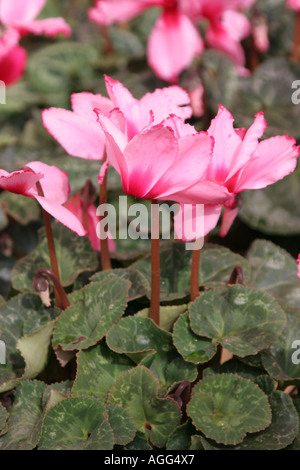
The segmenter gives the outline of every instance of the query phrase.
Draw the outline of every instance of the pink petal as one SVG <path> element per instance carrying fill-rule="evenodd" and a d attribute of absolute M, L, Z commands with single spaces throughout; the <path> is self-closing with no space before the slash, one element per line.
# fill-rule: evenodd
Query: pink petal
<path fill-rule="evenodd" d="M 286 6 L 289 8 L 293 9 L 298 10 L 300 9 L 300 0 L 287 0 Z"/>
<path fill-rule="evenodd" d="M 180 205 L 179 211 L 174 217 L 174 228 L 177 238 L 185 242 L 189 242 L 193 241 L 197 238 L 200 238 L 205 236 L 215 228 L 221 215 L 222 205 L 204 205 L 203 210 L 196 211 L 198 210 L 194 206 L 192 211 L 189 205 Z M 191 227 L 197 228 L 196 235 L 198 236 L 194 237 L 189 229 Z"/>
<path fill-rule="evenodd" d="M 206 32 L 206 36 L 209 46 L 222 52 L 231 58 L 232 61 L 238 66 L 243 67 L 245 63 L 245 57 L 244 50 L 240 43 L 240 41 L 250 34 L 251 30 L 251 26 L 248 19 L 242 14 L 234 11 L 226 10 L 222 16 L 222 20 L 216 20 L 212 22 Z"/>
<path fill-rule="evenodd" d="M 300 154 L 300 148 L 296 146 L 295 139 L 284 136 L 275 136 L 260 142 L 257 149 L 258 157 L 250 161 L 245 167 L 242 172 L 236 187 L 235 191 L 240 192 L 246 189 L 258 189 L 263 188 L 280 180 L 295 170 L 297 164 L 297 160 Z"/>
<path fill-rule="evenodd" d="M 112 165 L 115 169 L 123 178 L 127 178 L 127 167 L 126 162 L 124 158 L 123 152 L 128 142 L 127 138 L 121 130 L 109 119 L 106 116 L 102 115 L 100 111 L 96 110 L 95 111 L 100 128 L 105 134 L 106 138 L 106 142 L 107 162 Z"/>
<path fill-rule="evenodd" d="M 208 133 L 215 139 L 214 156 L 206 176 L 207 178 L 220 183 L 225 183 L 233 191 L 232 185 L 236 183 L 230 180 L 255 154 L 258 144 L 258 140 L 263 134 L 266 128 L 266 122 L 263 113 L 258 113 L 255 117 L 254 122 L 250 128 L 246 131 L 242 130 L 237 130 L 233 128 L 233 118 L 230 112 L 224 107 L 220 105 L 218 114 L 211 124 Z"/>
<path fill-rule="evenodd" d="M 175 193 L 169 196 L 169 199 L 180 203 L 189 204 L 210 204 L 208 205 L 223 204 L 227 200 L 231 198 L 232 194 L 228 190 L 226 187 L 207 180 L 202 180 L 187 189 Z"/>
<path fill-rule="evenodd" d="M 179 147 L 178 143 L 170 129 L 161 127 L 157 127 L 136 136 L 130 141 L 124 151 L 124 156 L 128 170 L 128 182 L 124 185 L 125 181 L 122 179 L 123 187 L 125 192 L 134 196 L 147 199 L 151 198 L 159 198 L 160 194 L 159 191 L 166 190 L 161 186 L 157 192 L 154 187 L 165 175 L 165 173 L 171 171 L 172 167 L 179 155 Z"/>
<path fill-rule="evenodd" d="M 270 43 L 268 35 L 268 24 L 266 19 L 264 16 L 260 16 L 257 21 L 254 22 L 253 27 L 253 31 L 252 31 L 255 47 L 259 52 L 264 53 L 268 51 L 270 44 Z"/>
<path fill-rule="evenodd" d="M 227 177 L 227 181 L 249 161 L 253 155 L 255 155 L 257 148 L 259 142 L 258 141 L 263 135 L 266 129 L 267 125 L 266 121 L 262 112 L 260 112 L 255 115 L 254 122 L 246 132 L 243 139 L 241 144 L 238 150 L 233 157 L 230 165 L 230 169 Z"/>
<path fill-rule="evenodd" d="M 104 135 L 96 121 L 94 122 L 84 117 L 67 110 L 58 108 L 51 108 L 45 110 L 42 112 L 43 124 L 48 131 L 62 146 L 70 155 L 82 158 L 94 160 L 101 160 L 103 156 L 105 141 Z"/>
<path fill-rule="evenodd" d="M 212 161 L 207 174 L 207 178 L 219 182 L 224 182 L 228 176 L 234 156 L 241 144 L 241 139 L 234 130 L 233 125 L 234 120 L 230 112 L 224 106 L 219 106 L 219 110 L 217 116 L 212 120 L 207 133 L 214 138 L 215 144 Z"/>
<path fill-rule="evenodd" d="M 110 112 L 109 117 L 110 120 L 112 124 L 120 130 L 124 135 L 128 137 L 128 133 L 127 129 L 128 127 L 128 123 L 123 113 L 117 107 Z"/>
<path fill-rule="evenodd" d="M 140 101 L 140 116 L 148 115 L 152 110 L 154 117 L 153 125 L 158 124 L 169 115 L 173 114 L 179 117 L 183 120 L 189 119 L 192 115 L 192 109 L 190 105 L 190 99 L 188 94 L 185 90 L 178 86 L 171 86 L 160 89 L 156 89 L 153 93 L 148 93 L 143 96 Z"/>
<path fill-rule="evenodd" d="M 251 28 L 252 30 L 251 24 L 247 17 L 243 14 L 237 11 L 232 10 L 228 9 L 229 10 L 225 10 L 222 16 L 222 23 L 226 30 L 230 35 L 232 39 L 239 42 L 244 39 L 251 34 Z"/>
<path fill-rule="evenodd" d="M 37 35 L 43 34 L 49 37 L 54 37 L 59 34 L 63 34 L 65 37 L 69 37 L 71 33 L 71 29 L 69 25 L 65 21 L 63 18 L 48 18 L 47 19 L 31 21 L 26 23 L 15 23 L 15 25 L 21 32 L 21 34 L 27 34 L 31 33 Z"/>
<path fill-rule="evenodd" d="M 249 8 L 255 4 L 256 0 L 202 0 L 199 2 L 200 6 L 202 15 L 210 19 L 215 19 L 219 17 L 226 10 L 245 10 Z M 192 1 L 198 1 L 194 0 Z M 190 0 L 185 0 L 188 1 Z"/>
<path fill-rule="evenodd" d="M 83 236 L 87 234 L 87 232 L 84 228 L 82 224 L 76 216 L 62 205 L 48 198 L 39 196 L 35 196 L 35 198 L 46 212 L 48 213 L 68 228 L 79 235 L 79 236 Z"/>
<path fill-rule="evenodd" d="M 177 81 L 179 74 L 192 63 L 194 56 L 202 53 L 204 47 L 202 39 L 194 26 L 188 17 L 175 10 L 166 10 L 158 19 L 149 37 L 147 52 L 148 62 L 158 77 L 170 82 Z"/>
<path fill-rule="evenodd" d="M 105 74 L 105 82 L 108 95 L 114 106 L 120 108 L 125 115 L 130 114 L 132 108 L 136 105 L 137 101 L 126 87 L 121 83 L 117 80 L 115 80 Z"/>
<path fill-rule="evenodd" d="M 96 116 L 94 112 L 94 108 L 99 108 L 104 115 L 109 116 L 109 113 L 113 110 L 114 106 L 110 99 L 106 98 L 99 94 L 95 94 L 87 92 L 82 92 L 80 93 L 75 93 L 71 95 L 71 102 L 73 111 L 77 114 L 91 120 L 92 121 L 96 122 Z"/>
<path fill-rule="evenodd" d="M 199 83 L 196 87 L 190 90 L 189 89 L 189 94 L 191 102 L 193 116 L 197 118 L 199 118 L 203 116 L 205 112 L 204 101 L 204 88 L 202 83 Z"/>
<path fill-rule="evenodd" d="M 183 122 L 183 120 L 177 116 L 171 114 L 168 118 L 164 119 L 161 123 L 164 127 L 168 127 L 172 129 L 175 137 L 179 139 L 180 138 L 185 136 L 197 134 L 197 132 L 195 128 L 191 125 Z"/>
<path fill-rule="evenodd" d="M 0 21 L 6 25 L 14 24 L 18 22 L 26 23 L 31 21 L 37 17 L 44 7 L 47 0 L 1 0 L 0 5 Z"/>
<path fill-rule="evenodd" d="M 67 173 L 55 166 L 51 166 L 38 161 L 35 161 L 27 163 L 27 167 L 31 168 L 35 173 L 42 173 L 44 176 L 40 183 L 42 187 L 44 194 L 45 198 L 51 199 L 54 203 L 64 204 L 68 198 L 70 191 L 70 187 Z M 37 191 L 35 187 L 29 192 L 36 198 Z"/>
<path fill-rule="evenodd" d="M 0 60 L 1 60 L 12 50 L 18 45 L 20 39 L 20 35 L 19 34 L 15 29 L 11 28 L 10 28 L 5 31 L 4 32 L 0 38 Z"/>
<path fill-rule="evenodd" d="M 179 145 L 179 152 L 176 159 L 165 174 L 163 174 L 148 196 L 150 198 L 156 194 L 159 194 L 159 197 L 166 199 L 168 196 L 171 200 L 178 192 L 183 191 L 197 183 L 203 176 L 212 158 L 213 140 L 206 132 L 200 132 L 200 133 L 183 137 L 178 141 Z"/>
<path fill-rule="evenodd" d="M 220 236 L 224 238 L 227 234 L 239 212 L 239 207 L 236 207 L 232 209 L 228 208 L 225 208 L 222 215 L 222 221 L 220 231 Z"/>
<path fill-rule="evenodd" d="M 141 116 L 138 99 L 137 101 L 125 86 L 124 87 L 118 80 L 114 80 L 107 76 L 105 76 L 105 80 L 106 84 L 107 92 L 109 96 L 115 107 L 119 108 L 122 113 L 127 121 L 127 131 L 129 139 L 130 139 L 145 127 L 145 121 L 147 126 L 150 124 L 150 114 L 145 116 Z"/>
<path fill-rule="evenodd" d="M 35 186 L 36 182 L 42 179 L 44 175 L 40 173 L 36 174 L 33 170 L 29 169 L 17 171 L 10 173 L 3 170 L 0 171 L 0 188 L 16 194 L 21 194 L 25 196 L 31 197 L 30 190 L 31 192 L 31 188 Z"/>
<path fill-rule="evenodd" d="M 100 241 L 97 235 L 97 226 L 99 222 L 99 218 L 97 215 L 97 208 L 91 202 L 88 207 L 88 236 L 92 246 L 95 251 L 100 251 Z M 69 199 L 63 206 L 71 212 L 83 223 L 83 205 L 81 195 L 79 191 Z M 109 250 L 113 252 L 117 249 L 114 241 L 109 234 L 108 239 L 108 244 Z"/>
<path fill-rule="evenodd" d="M 23 74 L 26 67 L 27 59 L 27 53 L 25 49 L 19 46 L 16 46 L 5 56 L 0 61 L 0 79 L 7 85 L 11 85 L 20 79 Z"/>
<path fill-rule="evenodd" d="M 88 16 L 90 20 L 98 24 L 103 25 L 109 25 L 117 22 L 120 23 L 124 23 L 139 15 L 143 10 L 149 7 L 157 5 L 160 5 L 164 2 L 161 0 L 103 0 L 96 2 L 96 7 L 88 9 Z"/>
<path fill-rule="evenodd" d="M 97 215 L 97 209 L 94 205 L 90 204 L 89 206 L 88 213 L 88 236 L 94 250 L 96 251 L 100 251 L 101 245 L 101 243 L 98 237 L 97 232 L 97 226 L 99 222 L 99 218 Z M 108 232 L 108 248 L 110 252 L 115 252 L 116 250 L 116 244 L 114 240 L 115 239 L 112 239 L 110 234 Z"/>

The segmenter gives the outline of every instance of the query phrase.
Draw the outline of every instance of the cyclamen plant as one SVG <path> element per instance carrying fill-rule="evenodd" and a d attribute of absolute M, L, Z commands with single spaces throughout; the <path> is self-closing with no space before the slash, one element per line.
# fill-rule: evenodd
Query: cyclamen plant
<path fill-rule="evenodd" d="M 182 456 L 171 463 L 192 463 L 197 450 L 268 450 L 299 449 L 300 313 L 300 261 L 270 240 L 271 229 L 265 221 L 276 205 L 275 223 L 282 225 L 280 235 L 296 226 L 285 216 L 299 190 L 297 109 L 293 108 L 294 133 L 274 125 L 269 95 L 260 102 L 258 88 L 266 74 L 264 63 L 251 78 L 246 67 L 243 39 L 251 34 L 257 50 L 268 52 L 267 23 L 252 23 L 261 18 L 254 0 L 123 0 L 97 0 L 88 17 L 98 25 L 126 22 L 155 6 L 159 12 L 148 42 L 149 62 L 157 75 L 167 81 L 180 81 L 180 74 L 207 45 L 222 52 L 209 58 L 216 68 L 208 66 L 204 55 L 202 65 L 212 83 L 226 68 L 225 77 L 232 76 L 237 101 L 241 99 L 239 86 L 251 96 L 251 113 L 224 95 L 224 104 L 217 105 L 208 92 L 214 85 L 202 87 L 204 119 L 200 119 L 187 91 L 180 84 L 159 88 L 159 82 L 149 68 L 127 88 L 123 84 L 136 64 L 124 55 L 125 45 L 120 45 L 121 57 L 91 54 L 95 75 L 84 67 L 85 87 L 78 86 L 68 61 L 64 43 L 49 67 L 49 92 L 45 98 L 39 90 L 32 107 L 18 112 L 5 109 L 8 133 L 0 108 L 0 119 L 4 127 L 0 143 L 0 291 L 0 359 L 0 450 L 110 450 L 104 464 L 123 463 L 121 451 L 136 464 L 129 451 L 150 451 L 149 463 L 161 463 L 164 455 L 153 451 L 166 450 L 169 457 L 176 451 Z M 64 19 L 35 20 L 45 4 L 45 0 L 19 0 L 14 3 L 0 0 L 0 19 L 5 28 L 0 45 L 0 60 L 11 60 L 12 67 L 6 69 L 6 83 L 13 83 L 21 72 L 14 68 L 14 63 L 24 69 L 25 60 L 14 60 L 16 52 L 25 53 L 18 40 L 25 34 L 68 35 L 70 29 Z M 122 212 L 120 198 L 128 199 L 147 211 L 147 240 L 113 238 L 100 209 L 110 203 L 115 212 Z M 251 195 L 255 198 L 257 220 L 250 223 L 241 207 Z M 170 208 L 171 229 L 164 241 L 160 212 L 162 206 Z M 129 49 L 137 47 L 128 25 L 117 32 L 130 39 Z M 80 29 L 74 15 L 75 46 L 87 32 Z M 72 75 L 63 97 L 57 84 L 67 79 Z M 79 6 L 79 1 L 67 5 L 69 18 Z M 132 211 L 125 216 L 126 228 L 132 225 Z M 203 20 L 207 26 L 202 39 L 198 27 Z M 246 239 L 258 235 L 251 228 L 262 229 L 257 240 Z M 297 9 L 297 2 L 288 1 L 286 7 Z M 50 59 L 38 56 L 39 67 Z M 98 75 L 106 68 L 114 77 Z M 255 98 L 250 94 L 252 79 L 255 85 Z M 298 243 L 299 225 L 292 237 Z M 270 42 L 275 37 L 272 23 Z M 11 127 L 18 137 L 12 140 Z M 66 109 L 71 89 L 70 109 Z M 7 287 L 7 271 L 12 273 Z"/>

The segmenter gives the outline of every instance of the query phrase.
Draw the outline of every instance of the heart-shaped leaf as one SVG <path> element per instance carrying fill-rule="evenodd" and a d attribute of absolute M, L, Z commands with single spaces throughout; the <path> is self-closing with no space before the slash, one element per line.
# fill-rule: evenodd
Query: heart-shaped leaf
<path fill-rule="evenodd" d="M 195 363 L 195 364 L 208 362 L 212 358 L 216 352 L 216 345 L 212 343 L 210 339 L 203 337 L 197 335 L 191 330 L 190 325 L 188 312 L 186 312 L 177 320 L 174 326 L 173 338 L 174 344 L 178 351 L 183 357 L 187 361 Z"/>
<path fill-rule="evenodd" d="M 104 402 L 106 402 L 108 392 L 117 379 L 126 371 L 135 366 L 135 363 L 126 356 L 121 354 L 117 354 L 110 350 L 103 341 L 93 347 L 79 352 L 77 360 L 77 373 L 72 392 L 72 396 L 80 396 L 84 395 L 93 396 Z"/>
<path fill-rule="evenodd" d="M 235 445 L 242 441 L 248 433 L 258 432 L 263 430 L 269 426 L 271 422 L 271 412 L 269 403 L 267 397 L 256 384 L 248 380 L 232 374 L 221 374 L 208 377 L 202 380 L 194 387 L 192 397 L 187 407 L 187 412 L 196 428 L 205 434 L 205 436 L 214 440 L 218 443 Z"/>
<path fill-rule="evenodd" d="M 205 450 L 266 450 L 271 451 L 284 449 L 294 442 L 299 429 L 299 419 L 293 401 L 290 396 L 283 392 L 277 391 L 273 391 L 268 398 L 271 406 L 272 416 L 272 423 L 268 428 L 260 432 L 247 435 L 243 442 L 235 446 L 216 445 L 213 441 L 208 441 L 202 437 L 202 444 Z"/>
<path fill-rule="evenodd" d="M 241 357 L 257 353 L 263 349 L 266 349 L 271 343 L 276 341 L 284 327 L 286 322 L 286 318 L 283 311 L 272 297 L 263 292 L 237 285 L 226 288 L 208 291 L 189 305 L 191 330 L 198 335 L 211 338 L 214 343 L 219 343 L 232 353 Z"/>
<path fill-rule="evenodd" d="M 39 450 L 112 450 L 114 443 L 113 433 L 107 418 L 105 405 L 93 398 L 83 397 L 73 398 L 67 398 L 60 402 L 55 406 L 51 408 L 44 418 L 42 434 L 39 444 Z"/>
<path fill-rule="evenodd" d="M 104 337 L 112 326 L 123 314 L 127 305 L 128 293 L 130 286 L 130 282 L 124 279 L 116 278 L 112 280 L 108 278 L 98 282 L 93 282 L 84 287 L 82 290 L 75 293 L 76 303 L 67 308 L 58 319 L 53 339 L 53 344 L 54 348 L 60 346 L 65 350 L 87 349 L 89 347 L 94 345 Z M 70 299 L 74 300 L 74 297 Z"/>
<path fill-rule="evenodd" d="M 159 447 L 163 447 L 168 437 L 174 430 L 180 422 L 180 411 L 176 403 L 171 398 L 160 398 L 157 396 L 159 384 L 154 375 L 145 366 L 137 366 L 122 375 L 111 389 L 108 400 L 108 404 L 114 405 L 118 405 L 125 409 L 132 418 L 138 431 L 143 432 L 154 446 Z"/>
<path fill-rule="evenodd" d="M 125 354 L 136 362 L 144 365 L 148 368 L 158 377 L 161 387 L 169 387 L 184 380 L 194 380 L 196 372 L 195 367 L 187 363 L 181 358 L 177 354 L 172 342 L 172 335 L 158 327 L 151 319 L 132 316 L 121 319 L 108 333 L 106 338 L 108 347 L 116 352 Z"/>

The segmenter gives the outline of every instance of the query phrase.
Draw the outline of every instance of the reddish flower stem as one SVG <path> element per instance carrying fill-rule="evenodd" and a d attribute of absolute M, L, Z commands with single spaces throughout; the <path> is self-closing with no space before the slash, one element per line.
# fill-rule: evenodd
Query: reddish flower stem
<path fill-rule="evenodd" d="M 200 266 L 201 248 L 199 248 L 200 240 L 196 240 L 194 244 L 194 247 L 192 255 L 191 271 L 190 282 L 190 299 L 191 301 L 195 301 L 199 295 L 199 274 Z"/>
<path fill-rule="evenodd" d="M 109 251 L 108 243 L 108 239 L 105 234 L 106 232 L 102 226 L 102 221 L 104 217 L 104 214 L 100 216 L 100 252 L 102 268 L 103 271 L 107 271 L 112 269 Z M 107 173 L 106 173 L 100 186 L 100 190 L 99 203 L 100 205 L 107 204 Z M 104 165 L 107 158 L 105 153 L 102 163 Z"/>
<path fill-rule="evenodd" d="M 296 62 L 300 61 L 299 60 L 299 56 L 300 38 L 300 11 L 297 11 L 296 16 L 294 30 L 294 42 L 291 54 L 291 59 Z"/>
<path fill-rule="evenodd" d="M 49 255 L 50 259 L 51 269 L 53 273 L 60 282 L 60 277 L 58 264 L 55 247 L 50 215 L 42 208 L 42 211 L 44 222 L 48 246 Z M 54 290 L 55 294 L 56 304 L 58 308 L 63 308 L 60 300 L 60 296 L 57 291 L 56 287 L 54 285 Z M 39 196 L 44 197 L 44 193 L 41 185 L 39 181 L 36 184 L 36 185 Z"/>
<path fill-rule="evenodd" d="M 150 313 L 150 317 L 158 326 L 160 322 L 160 249 L 159 228 L 160 224 L 159 219 L 159 205 L 158 201 L 152 200 L 151 209 L 151 294 Z"/>

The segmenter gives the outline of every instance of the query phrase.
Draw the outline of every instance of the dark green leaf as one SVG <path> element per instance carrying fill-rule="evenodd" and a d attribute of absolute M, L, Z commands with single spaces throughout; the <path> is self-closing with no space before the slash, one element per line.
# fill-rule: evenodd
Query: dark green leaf
<path fill-rule="evenodd" d="M 235 375 L 229 374 L 222 374 L 207 377 L 201 381 L 194 387 L 192 398 L 187 407 L 187 412 L 196 428 L 204 433 L 206 437 L 213 439 L 218 443 L 235 445 L 243 441 L 247 433 L 251 433 L 261 431 L 268 427 L 271 423 L 271 412 L 267 397 L 260 389 L 257 385 L 250 381 Z"/>
<path fill-rule="evenodd" d="M 144 433 L 156 447 L 163 447 L 167 441 L 168 437 L 178 425 L 180 420 L 180 411 L 177 405 L 172 399 L 166 398 L 160 398 L 157 396 L 158 388 L 158 382 L 154 375 L 144 366 L 138 366 L 123 374 L 112 388 L 109 395 L 108 403 L 120 406 L 126 410 L 133 419 L 137 430 Z"/>
<path fill-rule="evenodd" d="M 204 336 L 212 339 L 213 343 L 219 343 L 233 354 L 243 357 L 251 354 L 255 354 L 262 350 L 267 348 L 272 343 L 276 341 L 285 326 L 286 320 L 285 314 L 273 298 L 263 292 L 237 285 L 235 286 L 230 286 L 226 289 L 219 289 L 206 292 L 189 305 L 191 329 L 199 336 Z"/>
<path fill-rule="evenodd" d="M 110 278 L 96 282 L 92 282 L 76 293 L 76 303 L 72 305 L 62 313 L 57 322 L 56 329 L 54 334 L 53 343 L 54 348 L 60 345 L 65 350 L 87 349 L 89 347 L 94 345 L 104 337 L 112 326 L 123 314 L 127 305 L 128 293 L 130 286 L 130 282 L 124 279 L 116 278 L 112 281 Z"/>

